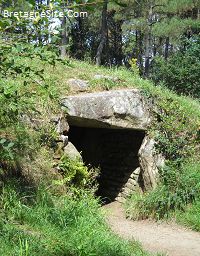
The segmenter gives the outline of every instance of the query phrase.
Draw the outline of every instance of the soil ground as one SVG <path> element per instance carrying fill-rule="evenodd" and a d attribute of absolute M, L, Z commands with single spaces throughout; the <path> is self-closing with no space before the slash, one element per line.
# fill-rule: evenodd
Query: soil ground
<path fill-rule="evenodd" d="M 122 237 L 126 239 L 132 239 L 140 241 L 140 242 L 145 249 L 151 252 L 155 252 L 164 253 L 164 255 L 173 256 L 200 256 L 200 233 L 192 231 L 173 223 L 164 223 L 166 222 L 159 223 L 152 221 L 146 220 L 138 221 L 134 221 L 126 219 L 125 214 L 123 208 L 121 204 L 117 202 L 113 202 L 102 207 L 106 212 L 107 220 L 111 228 L 114 232 L 118 234 Z"/>

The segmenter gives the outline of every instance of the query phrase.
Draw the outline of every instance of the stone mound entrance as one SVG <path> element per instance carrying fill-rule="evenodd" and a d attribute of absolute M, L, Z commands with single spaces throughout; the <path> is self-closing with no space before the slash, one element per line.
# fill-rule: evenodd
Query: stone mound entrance
<path fill-rule="evenodd" d="M 100 176 L 98 180 L 99 184 L 99 188 L 96 195 L 101 196 L 103 201 L 109 202 L 124 197 L 134 191 L 138 185 L 142 187 L 143 185 L 141 177 L 139 176 L 139 172 L 133 173 L 139 166 L 138 152 L 142 143 L 143 139 L 145 135 L 144 131 L 138 131 L 127 129 L 116 129 L 94 128 L 70 126 L 69 139 L 82 154 L 83 160 L 86 164 L 89 164 L 93 167 L 99 167 L 101 171 Z"/>
<path fill-rule="evenodd" d="M 69 133 L 69 142 L 72 142 L 77 149 L 82 152 L 83 159 L 86 164 L 90 164 L 95 167 L 100 167 L 101 171 L 99 179 L 99 186 L 98 195 L 111 201 L 115 199 L 120 201 L 127 196 L 138 187 L 140 187 L 145 190 L 153 188 L 156 186 L 158 171 L 158 167 L 162 165 L 164 160 L 156 151 L 154 147 L 155 143 L 154 139 L 148 136 L 148 128 L 151 123 L 150 107 L 147 103 L 139 89 L 125 89 L 123 90 L 117 90 L 89 93 L 80 94 L 64 97 L 61 101 L 61 105 L 66 111 L 66 119 L 70 126 Z"/>

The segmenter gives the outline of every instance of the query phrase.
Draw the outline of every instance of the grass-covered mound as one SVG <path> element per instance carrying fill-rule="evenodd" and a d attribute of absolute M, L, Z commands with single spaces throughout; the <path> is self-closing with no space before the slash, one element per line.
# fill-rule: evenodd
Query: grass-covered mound
<path fill-rule="evenodd" d="M 93 193 L 93 180 L 89 183 L 91 178 L 86 167 L 82 164 L 63 159 L 61 164 L 63 179 L 56 180 L 53 168 L 54 141 L 56 138 L 55 127 L 49 122 L 52 116 L 60 114 L 59 97 L 68 93 L 67 79 L 88 73 L 88 70 L 98 71 L 91 65 L 70 61 L 61 60 L 50 50 L 40 47 L 18 43 L 5 45 L 0 43 L 0 168 L 0 255 L 49 255 L 69 256 L 94 255 L 98 256 L 109 255 L 118 256 L 127 255 L 147 255 L 137 243 L 125 241 L 113 234 L 106 224 L 104 217 L 101 213 L 100 206 Z M 76 173 L 83 182 L 79 180 L 78 184 L 72 184 Z M 66 189 L 59 189 L 65 185 Z M 59 188 L 52 191 L 52 187 Z M 43 189 L 39 188 L 43 183 Z"/>
<path fill-rule="evenodd" d="M 139 88 L 150 105 L 154 120 L 148 134 L 157 140 L 157 150 L 166 157 L 166 168 L 160 172 L 160 181 L 156 189 L 143 194 L 133 195 L 127 202 L 127 215 L 133 218 L 163 218 L 177 213 L 177 219 L 199 230 L 199 218 L 197 213 L 200 193 L 199 189 L 200 179 L 199 149 L 200 133 L 200 103 L 188 97 L 178 96 L 162 86 L 155 87 L 150 81 L 141 79 L 137 74 L 122 68 L 108 69 L 84 62 L 72 60 L 63 61 L 58 59 L 52 52 L 43 48 L 35 48 L 31 45 L 18 44 L 5 46 L 1 45 L 0 69 L 1 73 L 0 80 L 0 162 L 1 176 L 13 170 L 18 172 L 26 166 L 27 172 L 35 175 L 43 173 L 48 176 L 53 165 L 53 152 L 51 147 L 56 135 L 53 127 L 49 122 L 51 116 L 60 113 L 59 98 L 70 93 L 67 80 L 73 78 L 87 80 L 89 86 L 88 91 L 110 90 L 120 88 Z M 1 224 L 2 240 L 2 248 L 9 253 L 21 250 L 29 250 L 31 255 L 49 254 L 54 255 L 90 255 L 129 255 L 137 255 L 137 248 L 120 240 L 110 232 L 103 222 L 102 217 L 96 213 L 98 207 L 94 199 L 90 197 L 79 200 L 73 200 L 69 197 L 60 199 L 46 198 L 46 193 L 41 192 L 39 197 L 34 195 L 35 199 L 31 203 L 26 201 L 28 194 L 19 195 L 9 184 L 9 189 L 4 184 L 1 207 L 2 220 Z M 95 75 L 104 75 L 108 78 L 95 79 Z M 32 125 L 31 120 L 37 120 L 40 125 Z M 71 223 L 63 216 L 68 216 Z M 97 234 L 95 230 L 99 230 L 99 235 Z M 70 171 L 65 173 L 71 175 Z M 52 201 L 57 201 L 56 205 Z M 60 202 L 64 200 L 65 204 Z"/>
<path fill-rule="evenodd" d="M 200 143 L 200 105 L 199 101 L 188 97 L 178 95 L 161 85 L 156 87 L 151 81 L 142 79 L 136 74 L 123 68 L 113 69 L 98 68 L 90 64 L 83 62 L 72 61 L 71 65 L 68 69 L 69 72 L 62 72 L 61 81 L 66 81 L 70 78 L 77 78 L 89 81 L 89 91 L 110 90 L 120 88 L 139 88 L 150 105 L 150 109 L 152 114 L 153 120 L 152 124 L 148 132 L 157 142 L 157 151 L 162 153 L 165 157 L 166 161 L 165 169 L 160 171 L 160 182 L 155 190 L 146 192 L 143 194 L 134 195 L 128 200 L 126 205 L 127 209 L 127 215 L 133 219 L 150 218 L 148 217 L 159 219 L 166 217 L 176 216 L 181 216 L 186 219 L 184 223 L 188 223 L 193 227 L 199 225 L 199 219 L 187 217 L 189 213 L 194 214 L 193 207 L 194 203 L 195 210 L 200 196 L 200 161 L 199 157 Z M 93 78 L 97 74 L 109 76 L 111 79 L 104 78 L 97 80 Z"/>

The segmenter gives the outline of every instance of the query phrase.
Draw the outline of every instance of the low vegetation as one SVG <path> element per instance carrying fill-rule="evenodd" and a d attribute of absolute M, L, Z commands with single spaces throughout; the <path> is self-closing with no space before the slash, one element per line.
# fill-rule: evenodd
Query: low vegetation
<path fill-rule="evenodd" d="M 185 208 L 184 212 L 177 211 L 176 214 L 176 218 L 177 222 L 190 228 L 191 228 L 196 231 L 200 232 L 200 202 L 199 200 L 195 200 L 197 201 L 192 204 L 190 204 Z"/>
<path fill-rule="evenodd" d="M 63 158 L 60 163 L 63 179 L 57 181 L 55 177 L 49 177 L 45 188 L 35 188 L 38 181 L 37 176 L 35 184 L 30 177 L 30 172 L 33 177 L 42 174 L 40 186 L 47 181 L 42 177 L 50 175 L 53 164 L 53 142 L 56 136 L 53 125 L 48 122 L 53 115 L 59 113 L 59 97 L 74 92 L 68 87 L 67 80 L 73 78 L 87 80 L 89 85 L 88 92 L 121 88 L 139 88 L 151 105 L 154 116 L 154 121 L 149 134 L 156 138 L 158 151 L 163 153 L 167 159 L 165 169 L 160 172 L 160 182 L 155 190 L 142 194 L 135 194 L 128 199 L 126 204 L 128 217 L 135 219 L 147 218 L 151 217 L 157 219 L 175 217 L 177 221 L 200 231 L 199 213 L 198 215 L 200 190 L 200 164 L 198 160 L 200 133 L 199 127 L 200 121 L 200 106 L 198 101 L 184 96 L 178 96 L 162 86 L 155 87 L 152 83 L 139 77 L 138 73 L 129 71 L 123 68 L 109 69 L 94 66 L 88 63 L 69 60 L 63 61 L 46 48 L 39 49 L 29 46 L 14 44 L 1 47 L 2 57 L 0 66 L 1 70 L 0 101 L 1 105 L 0 116 L 0 138 L 1 187 L 0 210 L 1 217 L 0 228 L 1 255 L 125 255 L 147 255 L 137 243 L 125 242 L 111 232 L 105 223 L 104 218 L 100 212 L 98 201 L 93 196 L 94 189 L 92 175 L 84 165 Z M 64 185 L 67 189 L 67 194 L 60 190 L 51 190 L 52 186 L 60 188 Z M 95 79 L 96 74 L 109 76 L 107 78 Z M 28 169 L 29 176 L 24 175 L 24 169 Z M 23 184 L 18 182 L 23 178 Z M 91 185 L 89 189 L 85 184 Z M 76 187 L 71 185 L 76 183 Z M 34 120 L 38 121 L 39 125 Z"/>
<path fill-rule="evenodd" d="M 200 163 L 196 162 L 190 163 L 185 163 L 180 165 L 178 170 L 176 165 L 172 166 L 168 165 L 163 169 L 160 175 L 160 182 L 156 188 L 152 191 L 147 192 L 144 194 L 135 194 L 130 197 L 126 202 L 127 212 L 128 216 L 133 219 L 137 219 L 154 218 L 158 219 L 170 217 L 173 217 L 177 210 L 179 212 L 179 216 L 181 216 L 181 213 L 186 216 L 185 211 L 189 213 L 189 206 L 198 204 L 200 197 L 200 174 L 199 170 L 200 166 Z"/>
<path fill-rule="evenodd" d="M 42 188 L 35 191 L 31 188 L 26 186 L 18 180 L 13 181 L 10 179 L 9 183 L 5 184 L 1 190 L 0 203 L 0 213 L 1 217 L 0 224 L 0 241 L 1 245 L 0 252 L 1 256 L 14 255 L 43 255 L 62 256 L 66 255 L 75 256 L 87 256 L 92 255 L 103 256 L 107 255 L 114 256 L 125 256 L 129 255 L 140 256 L 145 256 L 147 255 L 136 242 L 130 242 L 121 240 L 118 236 L 113 234 L 106 224 L 103 216 L 100 211 L 99 205 L 90 192 L 80 190 L 78 196 L 72 195 L 59 196 L 54 197 L 46 189 Z"/>
<path fill-rule="evenodd" d="M 184 218 L 182 222 L 193 228 L 197 229 L 198 221 L 193 219 L 194 223 L 188 221 L 192 219 L 192 209 L 198 204 L 200 197 L 200 166 L 199 162 L 200 132 L 199 126 L 200 122 L 200 107 L 199 102 L 183 96 L 178 96 L 161 86 L 155 87 L 147 86 L 144 91 L 146 96 L 152 103 L 152 109 L 154 114 L 155 120 L 150 130 L 150 134 L 156 139 L 158 152 L 160 152 L 164 155 L 166 160 L 164 169 L 160 171 L 160 178 L 159 183 L 156 189 L 140 194 L 140 193 L 133 195 L 127 200 L 126 205 L 127 216 L 133 219 L 155 218 L 158 219 L 175 217 L 178 211 L 178 219 Z"/>

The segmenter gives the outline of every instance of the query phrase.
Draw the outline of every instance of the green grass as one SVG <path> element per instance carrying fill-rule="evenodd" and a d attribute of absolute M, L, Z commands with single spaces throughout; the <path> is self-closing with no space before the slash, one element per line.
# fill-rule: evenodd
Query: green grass
<path fill-rule="evenodd" d="M 187 207 L 184 212 L 177 211 L 175 215 L 177 222 L 194 230 L 200 232 L 200 201 L 197 201 Z"/>
<path fill-rule="evenodd" d="M 175 167 L 168 167 L 161 173 L 160 178 L 160 182 L 156 188 L 143 194 L 136 193 L 131 196 L 127 201 L 125 205 L 127 216 L 132 219 L 138 219 L 153 218 L 159 220 L 164 218 L 165 219 L 175 218 L 180 223 L 187 225 L 196 230 L 200 231 L 200 215 L 198 211 L 200 206 L 199 202 L 200 196 L 200 162 L 192 162 L 183 164 L 178 171 Z"/>
<path fill-rule="evenodd" d="M 116 235 L 112 233 L 105 222 L 104 217 L 101 212 L 99 205 L 92 195 L 83 191 L 78 198 L 68 196 L 58 197 L 54 197 L 42 188 L 33 193 L 30 188 L 24 189 L 24 185 L 17 182 L 5 185 L 2 190 L 0 200 L 0 213 L 1 217 L 0 224 L 0 253 L 2 256 L 13 255 L 31 255 L 66 256 L 96 256 L 126 256 L 130 255 L 139 256 L 145 256 L 150 255 L 143 251 L 137 242 L 124 241 Z M 20 191 L 22 187 L 25 191 Z"/>

